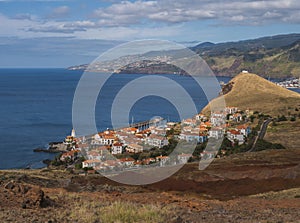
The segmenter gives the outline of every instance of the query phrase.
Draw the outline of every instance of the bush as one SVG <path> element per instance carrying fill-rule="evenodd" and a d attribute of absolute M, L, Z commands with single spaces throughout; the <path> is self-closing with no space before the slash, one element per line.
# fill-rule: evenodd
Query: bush
<path fill-rule="evenodd" d="M 277 119 L 278 122 L 287 121 L 287 119 L 283 114 L 281 117 L 280 115 Z"/>
<path fill-rule="evenodd" d="M 82 163 L 76 163 L 75 165 L 75 169 L 80 170 L 78 169 L 82 169 Z"/>
<path fill-rule="evenodd" d="M 259 139 L 256 144 L 255 149 L 255 151 L 272 150 L 271 149 L 277 150 L 281 149 L 285 149 L 285 147 L 280 144 L 268 142 L 268 141 L 261 139 Z"/>

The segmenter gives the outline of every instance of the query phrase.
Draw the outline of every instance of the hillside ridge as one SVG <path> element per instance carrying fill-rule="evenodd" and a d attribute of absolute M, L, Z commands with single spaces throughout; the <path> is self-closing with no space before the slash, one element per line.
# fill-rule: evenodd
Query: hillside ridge
<path fill-rule="evenodd" d="M 294 110 L 300 106 L 300 94 L 281 87 L 255 74 L 251 73 L 240 73 L 230 81 L 227 85 L 231 85 L 231 89 L 224 94 L 226 106 L 232 106 L 237 107 L 243 110 L 249 110 L 262 112 L 266 114 L 273 115 L 284 115 L 290 110 Z M 202 112 L 206 113 L 209 111 L 209 107 L 211 103 L 217 103 L 222 98 L 220 97 L 212 100 L 209 105 L 204 108 Z"/>

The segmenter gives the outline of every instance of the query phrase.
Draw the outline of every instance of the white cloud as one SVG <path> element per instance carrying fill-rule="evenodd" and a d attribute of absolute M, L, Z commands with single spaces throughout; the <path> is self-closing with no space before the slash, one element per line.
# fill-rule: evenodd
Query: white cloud
<path fill-rule="evenodd" d="M 300 5 L 297 0 L 233 0 L 214 1 L 206 0 L 181 0 L 173 1 L 169 0 L 151 1 L 144 1 L 138 0 L 133 2 L 129 1 L 114 2 L 109 6 L 95 9 L 92 16 L 85 19 L 77 20 L 72 20 L 64 18 L 70 13 L 71 8 L 67 6 L 62 6 L 52 9 L 51 13 L 46 18 L 41 16 L 39 17 L 28 14 L 19 14 L 11 18 L 0 14 L 0 36 L 18 36 L 23 37 L 38 36 L 72 36 L 80 38 L 94 39 L 115 39 L 158 38 L 173 37 L 177 35 L 182 35 L 188 31 L 193 32 L 194 30 L 183 29 L 182 26 L 186 23 L 194 21 L 199 22 L 199 27 L 203 20 L 211 20 L 210 25 L 224 25 L 228 26 L 239 25 L 262 25 L 275 23 L 300 23 Z"/>
<path fill-rule="evenodd" d="M 67 6 L 59 6 L 61 7 L 54 8 L 51 13 L 46 17 L 49 18 L 61 18 L 65 17 L 69 14 L 70 10 L 71 9 Z"/>
<path fill-rule="evenodd" d="M 290 17 L 290 11 L 300 10 L 300 5 L 298 0 L 266 0 L 262 1 L 258 0 L 230 1 L 232 0 L 214 1 L 201 0 L 177 1 L 164 0 L 158 1 L 138 1 L 133 2 L 127 1 L 123 1 L 120 3 L 116 3 L 106 8 L 97 9 L 94 14 L 100 21 L 101 25 L 112 26 L 124 26 L 142 24 L 146 21 L 156 23 L 160 22 L 169 23 L 181 23 L 191 21 L 197 21 L 211 19 L 221 22 L 222 21 L 227 21 L 233 24 L 236 22 L 240 23 L 244 22 L 246 25 L 252 23 L 261 24 L 265 23 L 264 19 L 273 19 L 274 22 L 285 21 Z"/>

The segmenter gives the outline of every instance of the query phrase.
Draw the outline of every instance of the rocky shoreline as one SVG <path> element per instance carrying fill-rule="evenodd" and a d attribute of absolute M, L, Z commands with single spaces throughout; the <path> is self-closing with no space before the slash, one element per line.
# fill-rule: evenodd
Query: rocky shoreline
<path fill-rule="evenodd" d="M 53 153 L 59 153 L 66 152 L 67 150 L 66 144 L 65 146 L 63 143 L 64 142 L 51 142 L 47 145 L 49 145 L 48 148 L 37 148 L 33 149 L 34 152 L 38 152 Z"/>

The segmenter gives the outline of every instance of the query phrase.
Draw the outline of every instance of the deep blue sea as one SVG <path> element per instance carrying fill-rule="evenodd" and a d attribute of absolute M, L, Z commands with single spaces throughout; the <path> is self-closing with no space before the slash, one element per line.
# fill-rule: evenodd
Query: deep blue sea
<path fill-rule="evenodd" d="M 66 135 L 70 134 L 72 127 L 72 105 L 74 93 L 77 85 L 82 75 L 82 71 L 70 71 L 63 69 L 0 69 L 0 152 L 1 156 L 0 161 L 0 169 L 20 168 L 24 168 L 28 166 L 32 168 L 39 168 L 44 166 L 41 160 L 53 158 L 54 154 L 34 153 L 32 150 L 38 147 L 47 147 L 48 142 L 57 141 L 62 141 Z M 106 129 L 111 127 L 110 112 L 113 99 L 120 89 L 125 85 L 136 78 L 144 76 L 145 75 L 113 75 L 101 91 L 96 106 L 95 120 L 99 131 Z M 135 103 L 130 112 L 129 120 L 134 119 L 134 123 L 150 119 L 155 116 L 160 116 L 172 121 L 179 121 L 179 116 L 177 111 L 171 103 L 160 97 L 154 96 L 150 96 L 142 99 Z M 197 106 L 199 112 L 207 103 L 206 98 L 201 88 L 190 77 L 186 77 L 173 75 L 164 75 L 181 84 L 191 96 Z M 228 82 L 230 78 L 219 77 L 220 81 Z M 165 88 L 160 82 L 150 83 Z M 143 88 L 139 89 L 142 93 Z"/>

